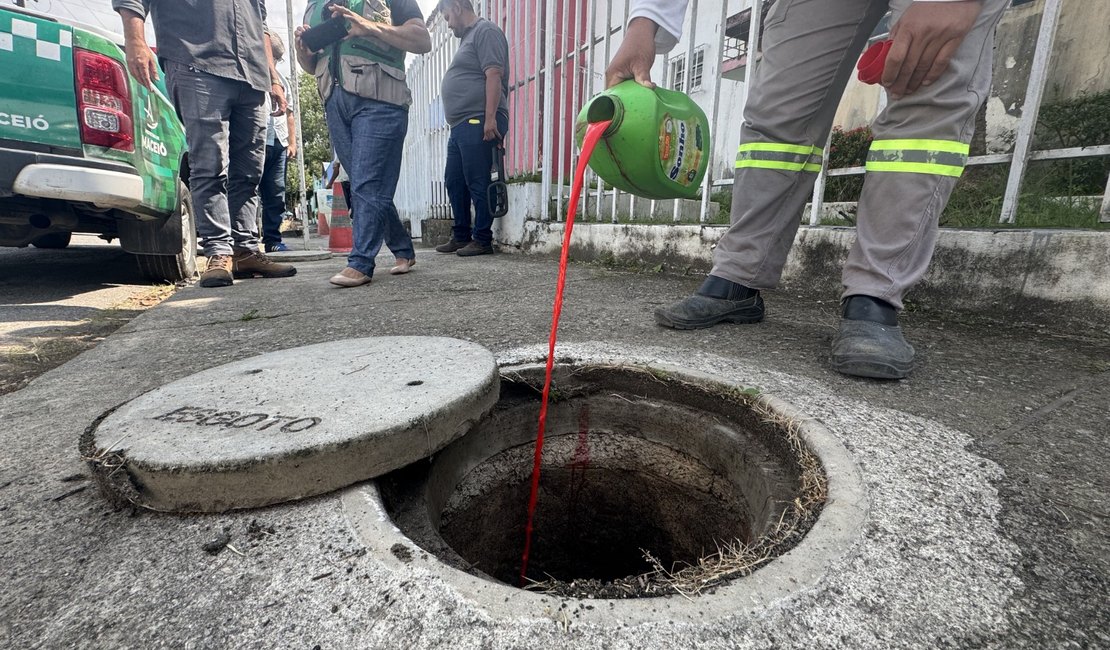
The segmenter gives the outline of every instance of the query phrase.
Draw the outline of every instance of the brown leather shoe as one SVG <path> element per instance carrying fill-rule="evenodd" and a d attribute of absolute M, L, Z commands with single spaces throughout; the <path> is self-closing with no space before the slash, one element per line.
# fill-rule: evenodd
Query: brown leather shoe
<path fill-rule="evenodd" d="M 266 278 L 289 277 L 296 274 L 296 268 L 292 265 L 273 262 L 263 252 L 246 249 L 237 249 L 232 259 L 233 263 L 232 274 L 237 278 L 248 278 L 261 277 Z"/>
<path fill-rule="evenodd" d="M 232 270 L 233 266 L 232 255 L 221 255 L 217 254 L 208 258 L 206 270 L 200 275 L 199 286 L 208 288 L 228 286 L 233 284 Z"/>
<path fill-rule="evenodd" d="M 390 269 L 389 273 L 394 275 L 407 274 L 416 263 L 416 259 L 397 258 L 395 266 Z"/>
<path fill-rule="evenodd" d="M 339 273 L 333 276 L 329 281 L 332 284 L 346 288 L 355 287 L 368 284 L 372 281 L 372 277 L 364 274 L 350 267 L 346 267 Z"/>

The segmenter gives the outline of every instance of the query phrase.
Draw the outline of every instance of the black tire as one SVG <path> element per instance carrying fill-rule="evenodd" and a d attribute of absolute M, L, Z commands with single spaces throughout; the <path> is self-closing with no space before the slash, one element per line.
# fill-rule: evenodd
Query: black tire
<path fill-rule="evenodd" d="M 182 250 L 175 255 L 135 255 L 140 272 L 149 280 L 177 283 L 193 278 L 197 272 L 197 238 L 195 216 L 190 192 L 183 182 L 178 181 L 178 209 L 172 219 L 181 219 Z"/>
<path fill-rule="evenodd" d="M 30 243 L 37 248 L 46 249 L 64 249 L 70 244 L 72 232 L 55 232 L 38 237 Z"/>

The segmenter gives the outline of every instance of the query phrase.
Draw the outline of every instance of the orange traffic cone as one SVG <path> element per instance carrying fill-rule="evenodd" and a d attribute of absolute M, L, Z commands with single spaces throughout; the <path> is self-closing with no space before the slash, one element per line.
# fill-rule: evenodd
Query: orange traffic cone
<path fill-rule="evenodd" d="M 330 224 L 329 225 L 329 242 L 328 249 L 333 252 L 342 253 L 347 253 L 351 251 L 353 242 L 353 232 L 348 203 L 344 194 L 342 183 L 333 183 L 333 197 Z"/>
<path fill-rule="evenodd" d="M 322 237 L 325 236 L 329 236 L 330 232 L 328 221 L 328 219 L 325 212 L 321 210 L 317 214 L 317 235 Z"/>

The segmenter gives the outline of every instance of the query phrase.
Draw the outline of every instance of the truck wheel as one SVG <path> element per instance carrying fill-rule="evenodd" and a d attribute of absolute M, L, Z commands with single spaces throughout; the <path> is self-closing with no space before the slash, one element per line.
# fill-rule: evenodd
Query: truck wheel
<path fill-rule="evenodd" d="M 70 244 L 72 232 L 55 232 L 38 237 L 30 243 L 37 248 L 48 249 L 64 249 Z"/>
<path fill-rule="evenodd" d="M 135 255 L 140 271 L 147 279 L 174 283 L 190 279 L 197 274 L 197 238 L 195 216 L 191 195 L 187 187 L 179 180 L 178 185 L 178 195 L 179 199 L 177 211 L 171 219 L 180 219 L 181 225 L 182 249 L 175 255 Z"/>

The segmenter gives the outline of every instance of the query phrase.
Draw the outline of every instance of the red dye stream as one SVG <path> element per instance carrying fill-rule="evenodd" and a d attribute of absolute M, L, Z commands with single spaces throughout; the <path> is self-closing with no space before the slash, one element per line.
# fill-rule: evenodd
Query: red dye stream
<path fill-rule="evenodd" d="M 610 120 L 590 124 L 587 128 L 573 182 L 566 219 L 556 291 L 554 301 L 545 378 L 540 409 L 525 533 L 526 535 L 520 574 L 520 585 L 524 586 L 532 540 L 534 514 L 537 503 L 544 437 L 558 326 L 563 301 L 570 240 L 579 197 L 581 193 L 585 171 L 592 153 L 606 128 L 610 125 Z"/>

